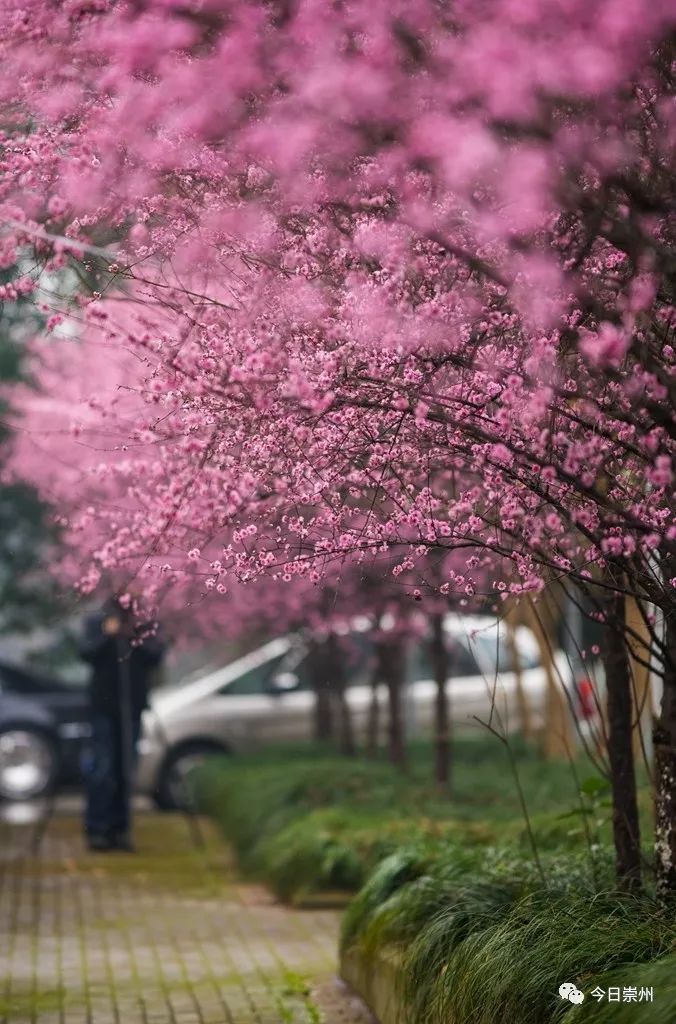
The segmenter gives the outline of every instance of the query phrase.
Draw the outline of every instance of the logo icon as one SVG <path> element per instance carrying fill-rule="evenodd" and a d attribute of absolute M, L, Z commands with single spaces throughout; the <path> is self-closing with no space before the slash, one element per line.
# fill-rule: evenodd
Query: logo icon
<path fill-rule="evenodd" d="M 575 1004 L 581 1004 L 584 1000 L 584 993 L 576 987 L 575 983 L 566 982 L 559 985 L 559 996 L 563 999 Z"/>

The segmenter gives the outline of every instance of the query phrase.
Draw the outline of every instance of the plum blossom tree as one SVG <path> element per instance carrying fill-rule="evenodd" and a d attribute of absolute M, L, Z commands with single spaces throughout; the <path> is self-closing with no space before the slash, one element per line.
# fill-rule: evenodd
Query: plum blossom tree
<path fill-rule="evenodd" d="M 102 569 L 140 573 L 151 599 L 204 569 L 204 589 L 218 594 L 228 573 L 245 583 L 261 575 L 318 582 L 340 561 L 395 557 L 393 579 L 426 576 L 431 551 L 465 552 L 437 590 L 471 600 L 479 572 L 492 574 L 495 599 L 539 594 L 553 576 L 585 589 L 618 645 L 609 692 L 619 738 L 631 731 L 626 618 L 618 613 L 618 594 L 638 600 L 665 693 L 655 736 L 658 882 L 663 896 L 676 893 L 676 522 L 674 515 L 673 33 L 676 17 L 667 0 L 606 0 L 592 12 L 581 0 L 463 2 L 277 3 L 75 0 L 10 0 L 2 10 L 3 110 L 2 260 L 30 249 L 42 267 L 21 286 L 44 295 L 67 267 L 80 276 L 82 289 L 48 297 L 55 316 L 132 353 L 138 364 L 133 415 L 121 418 L 118 449 L 91 475 L 105 499 L 71 511 L 67 528 L 92 555 L 84 586 L 93 586 Z M 637 874 L 638 836 L 633 807 L 616 805 L 621 877 Z M 614 777 L 632 780 L 626 750 Z M 663 633 L 650 616 L 651 605 L 663 614 Z"/>

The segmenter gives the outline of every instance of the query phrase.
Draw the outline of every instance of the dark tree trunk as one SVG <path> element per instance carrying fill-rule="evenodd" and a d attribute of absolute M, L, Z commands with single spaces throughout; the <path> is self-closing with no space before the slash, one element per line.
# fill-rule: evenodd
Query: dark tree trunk
<path fill-rule="evenodd" d="M 337 693 L 339 722 L 339 748 L 341 753 L 346 756 L 356 756 L 356 746 L 351 711 L 344 688 Z"/>
<path fill-rule="evenodd" d="M 389 710 L 388 725 L 388 752 L 391 763 L 401 768 L 405 768 L 407 760 L 404 731 L 403 696 L 405 677 L 405 662 L 403 646 L 401 642 L 393 636 L 389 636 L 383 641 L 381 662 L 383 671 L 383 679 L 387 686 Z"/>
<path fill-rule="evenodd" d="M 666 658 L 660 714 L 653 732 L 655 780 L 655 841 L 657 892 L 659 899 L 664 903 L 676 904 L 676 623 L 673 610 L 670 614 L 665 614 L 665 634 Z"/>
<path fill-rule="evenodd" d="M 327 742 L 331 740 L 334 734 L 333 712 L 330 689 L 326 686 L 321 684 L 315 688 L 315 738 L 321 742 Z"/>
<path fill-rule="evenodd" d="M 327 642 L 327 652 L 331 683 L 336 699 L 338 711 L 338 735 L 340 752 L 347 756 L 355 756 L 356 750 L 351 712 L 346 693 L 347 684 L 344 655 L 338 639 L 334 633 L 330 633 Z"/>
<path fill-rule="evenodd" d="M 329 676 L 327 670 L 327 660 L 323 655 L 323 645 L 313 641 L 311 646 L 310 661 L 313 687 L 315 696 L 314 715 L 314 731 L 315 739 L 320 742 L 328 742 L 334 737 L 334 725 L 333 706 Z"/>
<path fill-rule="evenodd" d="M 375 646 L 375 663 L 371 679 L 371 694 L 368 713 L 366 740 L 366 752 L 368 757 L 375 757 L 377 753 L 379 744 L 380 719 L 379 692 L 381 677 L 381 654 L 379 645 Z"/>
<path fill-rule="evenodd" d="M 449 671 L 449 661 L 443 629 L 443 614 L 435 613 L 431 620 L 432 631 L 430 643 L 430 653 L 436 687 L 435 708 L 435 732 L 434 741 L 435 747 L 434 762 L 435 780 L 439 789 L 447 793 L 450 789 L 451 775 L 450 759 L 451 755 L 451 728 L 447 682 Z"/>
<path fill-rule="evenodd" d="M 632 717 L 633 709 L 629 652 L 624 634 L 625 616 L 625 601 L 623 595 L 617 595 L 606 603 L 607 624 L 605 628 L 603 661 L 606 675 L 608 730 L 608 750 L 611 774 L 613 817 L 613 834 L 616 858 L 616 870 L 618 885 L 625 890 L 638 891 L 641 886 L 640 834 L 632 734 Z"/>

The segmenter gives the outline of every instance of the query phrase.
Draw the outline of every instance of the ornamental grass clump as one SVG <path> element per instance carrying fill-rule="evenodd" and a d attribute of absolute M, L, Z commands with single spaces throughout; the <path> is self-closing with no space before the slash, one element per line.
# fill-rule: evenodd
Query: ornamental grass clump
<path fill-rule="evenodd" d="M 560 998 L 557 990 L 563 981 L 571 981 L 587 994 L 584 1020 L 633 1021 L 635 1017 L 610 1015 L 613 1011 L 592 1005 L 591 990 L 626 985 L 652 987 L 663 1002 L 658 1014 L 652 1005 L 640 1020 L 672 1024 L 668 1008 L 676 1005 L 676 983 L 670 977 L 676 954 L 676 926 L 652 895 L 636 897 L 613 889 L 614 867 L 611 848 L 595 851 L 593 862 L 588 852 L 543 855 L 541 868 L 526 860 L 515 845 L 470 849 L 448 843 L 425 849 L 402 849 L 381 864 L 348 909 L 343 926 L 342 947 L 374 965 L 382 954 L 398 962 L 398 997 L 408 1019 L 416 1024 L 493 1024 L 497 1021 L 517 1024 L 554 1024 L 575 1008 Z M 582 1009 L 569 1019 L 582 1021 Z"/>
<path fill-rule="evenodd" d="M 421 851 L 417 850 L 401 851 L 382 866 L 384 878 L 388 877 L 389 865 L 410 864 L 417 867 L 416 874 L 399 871 L 389 875 L 391 883 L 389 894 L 385 886 L 375 886 L 360 913 L 351 918 L 343 933 L 343 946 L 355 941 L 364 955 L 372 958 L 385 946 L 407 946 L 423 933 L 428 933 L 431 924 L 451 905 L 458 907 L 457 930 L 463 934 L 472 927 L 472 922 L 481 920 L 487 906 L 513 900 L 523 891 L 523 883 L 517 880 L 497 879 L 479 883 L 475 881 L 477 873 L 481 873 L 486 859 L 486 851 L 479 848 L 468 848 L 444 843 L 433 850 Z M 377 894 L 382 898 L 376 903 Z"/>
<path fill-rule="evenodd" d="M 344 915 L 341 934 L 341 945 L 344 950 L 349 948 L 361 935 L 374 914 L 395 894 L 408 883 L 420 878 L 424 870 L 424 863 L 418 851 L 403 848 L 384 860 L 373 872 L 364 886 L 351 903 Z"/>
<path fill-rule="evenodd" d="M 442 1020 L 452 1020 L 456 1024 L 494 1024 L 499 1021 L 535 1024 L 558 1020 L 570 1005 L 562 1003 L 557 990 L 562 981 L 570 981 L 589 993 L 603 974 L 614 969 L 628 977 L 627 965 L 650 962 L 672 951 L 676 944 L 674 927 L 651 899 L 609 893 L 575 896 L 569 892 L 555 896 L 541 889 L 511 903 L 498 901 L 465 932 L 457 926 L 458 908 L 453 905 L 430 922 L 410 948 L 404 960 L 403 986 L 406 1000 L 416 1024 L 437 1024 Z"/>

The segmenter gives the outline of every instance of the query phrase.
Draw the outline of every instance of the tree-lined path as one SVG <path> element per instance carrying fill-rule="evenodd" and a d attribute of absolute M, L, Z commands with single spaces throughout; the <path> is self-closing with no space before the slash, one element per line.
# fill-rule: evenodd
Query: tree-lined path
<path fill-rule="evenodd" d="M 84 854 L 76 816 L 60 815 L 51 820 L 37 857 L 31 849 L 34 826 L 0 824 L 2 881 L 0 903 L 0 1020 L 5 1024 L 85 1024 L 295 1024 L 323 1020 L 330 1024 L 363 1021 L 359 1008 L 334 979 L 339 915 L 327 910 L 293 910 L 275 904 L 263 888 L 239 881 L 221 840 L 207 828 L 207 852 L 195 851 L 184 820 L 148 814 L 139 817 L 137 856 Z"/>

